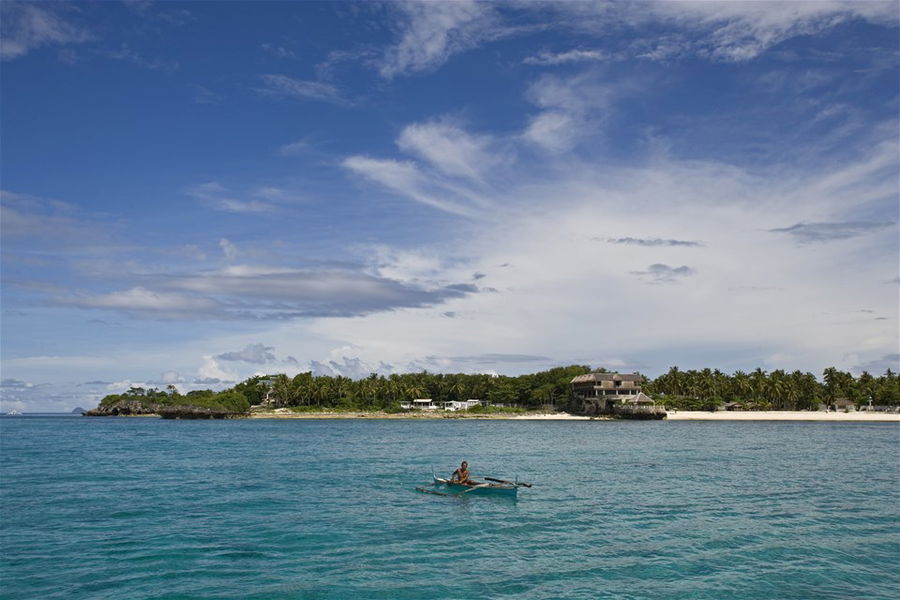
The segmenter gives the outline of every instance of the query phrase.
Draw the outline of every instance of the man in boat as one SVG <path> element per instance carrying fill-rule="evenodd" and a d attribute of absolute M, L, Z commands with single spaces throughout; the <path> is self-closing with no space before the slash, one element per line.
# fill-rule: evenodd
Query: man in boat
<path fill-rule="evenodd" d="M 451 476 L 450 481 L 454 483 L 458 483 L 464 485 L 477 485 L 477 483 L 469 478 L 468 463 L 463 460 L 459 468 L 455 470 Z"/>

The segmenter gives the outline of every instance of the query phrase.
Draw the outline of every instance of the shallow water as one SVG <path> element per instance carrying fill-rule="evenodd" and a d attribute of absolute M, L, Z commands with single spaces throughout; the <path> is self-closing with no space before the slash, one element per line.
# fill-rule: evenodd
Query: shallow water
<path fill-rule="evenodd" d="M 260 598 L 639 598 L 706 599 L 841 598 L 894 599 L 900 586 L 900 427 L 894 424 L 333 420 L 164 421 L 155 419 L 75 418 L 0 418 L 0 533 L 2 598 Z M 415 492 L 415 487 L 429 483 L 432 467 L 447 475 L 464 458 L 473 472 L 534 482 L 516 501 L 483 497 L 445 497 Z"/>

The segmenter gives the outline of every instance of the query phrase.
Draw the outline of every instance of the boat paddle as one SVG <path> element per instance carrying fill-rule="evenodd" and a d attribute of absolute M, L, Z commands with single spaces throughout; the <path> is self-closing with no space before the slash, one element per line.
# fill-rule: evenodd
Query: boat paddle
<path fill-rule="evenodd" d="M 498 483 L 510 484 L 511 485 L 532 488 L 532 483 L 516 482 L 489 477 L 483 477 L 486 481 L 490 481 Z"/>

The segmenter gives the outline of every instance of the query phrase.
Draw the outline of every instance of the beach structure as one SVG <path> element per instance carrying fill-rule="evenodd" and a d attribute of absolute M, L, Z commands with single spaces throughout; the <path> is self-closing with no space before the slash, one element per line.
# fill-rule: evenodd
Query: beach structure
<path fill-rule="evenodd" d="M 456 411 L 467 410 L 476 406 L 480 406 L 483 402 L 479 399 L 469 399 L 464 401 L 448 401 L 443 403 L 444 410 L 455 412 Z"/>
<path fill-rule="evenodd" d="M 575 398 L 580 401 L 580 412 L 589 415 L 608 415 L 626 418 L 659 419 L 664 418 L 666 413 L 664 407 L 656 406 L 654 400 L 641 391 L 642 376 L 636 373 L 626 374 L 601 372 L 576 376 L 571 381 L 572 391 Z"/>
<path fill-rule="evenodd" d="M 846 398 L 839 398 L 833 402 L 832 406 L 833 410 L 838 411 L 847 412 L 856 411 L 856 405 L 853 401 Z"/>
<path fill-rule="evenodd" d="M 470 399 L 463 401 L 458 401 L 434 402 L 433 399 L 415 399 L 411 402 L 401 402 L 400 407 L 404 410 L 423 410 L 427 411 L 440 410 L 444 410 L 453 412 L 457 411 L 466 410 L 484 404 L 480 399 Z"/>
<path fill-rule="evenodd" d="M 418 398 L 420 399 L 415 399 L 410 403 L 402 403 L 400 407 L 409 410 L 436 410 L 438 407 L 431 398 Z"/>

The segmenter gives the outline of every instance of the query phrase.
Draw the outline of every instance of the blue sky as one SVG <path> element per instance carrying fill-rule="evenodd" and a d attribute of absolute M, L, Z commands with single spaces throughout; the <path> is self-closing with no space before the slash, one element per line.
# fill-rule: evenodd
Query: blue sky
<path fill-rule="evenodd" d="M 363 375 L 416 370 L 518 374 L 571 363 L 656 375 L 671 367 L 698 368 L 880 371 L 898 366 L 898 19 L 896 2 L 739 3 L 341 2 L 136 2 L 115 3 L 3 3 L 0 95 L 2 219 L 2 410 L 67 410 L 134 385 L 221 388 L 260 372 Z"/>

